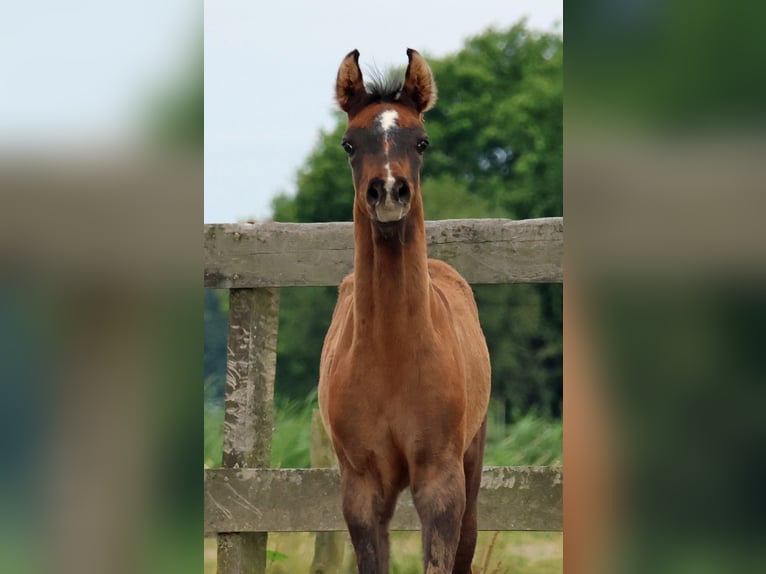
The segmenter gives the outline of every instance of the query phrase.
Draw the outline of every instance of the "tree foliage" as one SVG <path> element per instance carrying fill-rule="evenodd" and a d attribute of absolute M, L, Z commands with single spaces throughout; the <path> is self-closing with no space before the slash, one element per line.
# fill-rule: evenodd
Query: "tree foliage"
<path fill-rule="evenodd" d="M 519 219 L 562 215 L 562 40 L 558 34 L 532 32 L 521 22 L 506 30 L 490 29 L 466 42 L 462 50 L 442 59 L 428 58 L 440 90 L 437 106 L 427 114 L 426 125 L 432 145 L 425 160 L 422 187 L 427 218 L 504 217 Z M 492 359 L 494 396 L 506 402 L 508 418 L 535 408 L 544 414 L 560 415 L 562 371 L 562 306 L 560 285 L 474 286 Z M 317 383 L 320 350 L 337 294 L 334 288 L 283 289 L 278 351 L 276 392 L 295 397 L 305 396 Z M 296 195 L 280 195 L 273 201 L 274 220 L 300 222 L 349 221 L 352 217 L 353 186 L 347 161 L 340 145 L 346 119 L 338 114 L 336 128 L 320 133 L 318 143 L 298 173 Z"/>

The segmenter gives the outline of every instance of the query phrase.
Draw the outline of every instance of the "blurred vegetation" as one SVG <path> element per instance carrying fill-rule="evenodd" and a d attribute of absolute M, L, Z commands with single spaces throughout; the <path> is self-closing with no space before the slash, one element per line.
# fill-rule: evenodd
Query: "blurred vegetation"
<path fill-rule="evenodd" d="M 560 34 L 533 32 L 523 21 L 505 30 L 490 29 L 468 40 L 459 52 L 440 59 L 428 58 L 439 87 L 439 102 L 427 115 L 426 124 L 432 144 L 425 161 L 422 188 L 427 219 L 494 217 L 521 219 L 562 215 L 562 40 Z M 474 285 L 474 289 L 492 361 L 492 397 L 501 406 L 505 423 L 525 423 L 527 413 L 534 412 L 534 420 L 549 420 L 561 417 L 562 387 L 562 285 Z M 320 352 L 337 296 L 335 287 L 282 288 L 281 293 L 276 392 L 284 409 L 291 409 L 316 389 Z M 346 157 L 340 145 L 346 119 L 338 112 L 335 128 L 320 133 L 318 143 L 297 173 L 295 194 L 281 194 L 273 200 L 274 220 L 289 222 L 351 221 L 353 188 Z M 205 396 L 211 408 L 221 404 L 224 385 L 226 337 L 226 290 L 205 292 Z"/>
<path fill-rule="evenodd" d="M 653 132 L 667 135 L 680 131 L 698 135 L 702 128 L 763 127 L 766 84 L 763 74 L 753 74 L 749 63 L 766 59 L 766 47 L 760 40 L 760 25 L 766 17 L 766 6 L 759 2 L 738 2 L 734 7 L 707 0 L 675 0 L 671 2 L 645 2 L 628 5 L 602 0 L 585 0 L 566 15 L 569 30 L 567 95 L 570 106 L 569 125 L 578 125 L 584 119 L 593 120 L 624 138 L 626 128 L 635 134 Z M 712 33 L 719 35 L 716 42 L 709 41 Z"/>
<path fill-rule="evenodd" d="M 157 94 L 152 95 L 145 112 L 145 120 L 147 136 L 152 144 L 161 145 L 169 149 L 184 151 L 202 151 L 204 146 L 204 62 L 203 41 L 197 40 L 190 51 L 191 57 L 180 72 L 180 76 Z"/>

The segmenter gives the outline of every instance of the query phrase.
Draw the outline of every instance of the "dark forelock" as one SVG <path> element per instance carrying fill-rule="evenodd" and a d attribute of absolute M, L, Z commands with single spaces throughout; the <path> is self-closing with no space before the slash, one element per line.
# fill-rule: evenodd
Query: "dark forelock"
<path fill-rule="evenodd" d="M 365 82 L 365 88 L 368 95 L 368 103 L 379 102 L 393 102 L 398 101 L 401 94 L 404 83 L 404 69 L 391 69 L 385 72 L 376 69 L 372 69 L 367 74 L 368 78 Z"/>

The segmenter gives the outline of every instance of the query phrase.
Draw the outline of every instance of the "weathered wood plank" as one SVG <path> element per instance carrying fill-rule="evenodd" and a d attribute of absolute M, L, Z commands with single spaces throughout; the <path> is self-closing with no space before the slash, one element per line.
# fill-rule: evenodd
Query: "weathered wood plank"
<path fill-rule="evenodd" d="M 296 224 L 267 222 L 252 224 L 209 224 L 204 226 L 205 286 L 211 288 L 337 285 L 353 267 L 353 223 Z M 563 237 L 563 217 L 515 221 L 503 219 L 446 220 L 425 222 L 430 257 L 441 259 L 455 266 L 470 283 L 546 283 L 562 281 Z"/>
<path fill-rule="evenodd" d="M 230 293 L 226 388 L 224 426 L 223 465 L 233 470 L 248 467 L 268 467 L 270 463 L 271 443 L 273 423 L 273 403 L 278 317 L 279 292 L 275 289 L 232 289 Z M 218 573 L 223 574 L 265 574 L 267 533 L 218 530 Z"/>
<path fill-rule="evenodd" d="M 217 573 L 222 574 L 264 574 L 266 565 L 266 554 L 268 539 L 268 534 L 263 532 L 244 532 L 240 533 L 217 533 Z"/>
<path fill-rule="evenodd" d="M 338 469 L 207 469 L 205 473 L 205 530 L 208 534 L 225 531 L 249 532 L 254 531 L 336 531 L 345 529 L 341 511 Z M 486 467 L 483 472 L 481 492 L 479 498 L 479 529 L 484 530 L 529 530 L 560 531 L 562 527 L 562 490 L 563 472 L 561 467 Z M 401 496 L 392 524 L 394 530 L 419 530 L 419 521 L 408 490 Z"/>
<path fill-rule="evenodd" d="M 279 292 L 275 289 L 231 289 L 229 304 L 229 337 L 228 341 L 223 454 L 223 466 L 230 468 L 269 467 L 273 421 L 273 404 L 278 318 Z"/>

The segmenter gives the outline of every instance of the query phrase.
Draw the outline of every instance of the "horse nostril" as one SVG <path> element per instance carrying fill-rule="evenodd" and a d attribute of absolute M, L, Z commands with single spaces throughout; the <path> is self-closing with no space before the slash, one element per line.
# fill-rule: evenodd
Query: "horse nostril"
<path fill-rule="evenodd" d="M 368 188 L 366 197 L 369 204 L 373 205 L 377 203 L 380 197 L 380 192 L 379 188 L 380 186 L 373 182 Z"/>
<path fill-rule="evenodd" d="M 405 202 L 410 200 L 410 191 L 409 187 L 406 182 L 401 182 L 398 192 L 398 197 L 399 201 L 403 201 Z"/>

